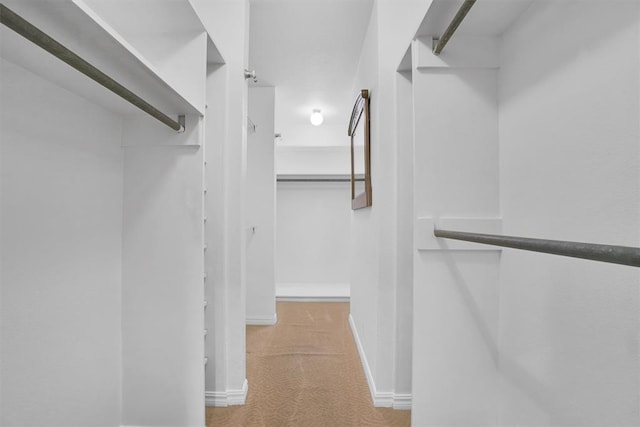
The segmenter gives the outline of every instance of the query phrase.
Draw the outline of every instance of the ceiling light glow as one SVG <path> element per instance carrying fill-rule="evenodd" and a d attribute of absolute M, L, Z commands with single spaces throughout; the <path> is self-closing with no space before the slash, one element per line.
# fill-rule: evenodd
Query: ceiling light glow
<path fill-rule="evenodd" d="M 311 124 L 315 126 L 317 126 L 321 125 L 323 121 L 323 117 L 320 109 L 314 109 L 310 117 Z"/>

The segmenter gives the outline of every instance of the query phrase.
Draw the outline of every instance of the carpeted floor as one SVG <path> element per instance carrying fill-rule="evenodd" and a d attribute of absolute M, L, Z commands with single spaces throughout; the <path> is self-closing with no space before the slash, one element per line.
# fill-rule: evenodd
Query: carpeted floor
<path fill-rule="evenodd" d="M 349 303 L 309 303 L 279 302 L 277 306 L 278 324 L 274 326 L 247 326 L 247 374 L 249 389 L 246 405 L 223 408 L 207 408 L 206 416 L 207 426 L 294 426 L 298 427 L 395 426 L 410 426 L 410 411 L 405 411 L 373 407 L 367 384 L 348 321 Z"/>

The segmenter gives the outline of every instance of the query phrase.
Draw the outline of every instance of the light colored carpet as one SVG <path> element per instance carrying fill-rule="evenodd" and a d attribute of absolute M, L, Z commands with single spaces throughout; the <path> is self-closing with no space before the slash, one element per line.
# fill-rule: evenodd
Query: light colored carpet
<path fill-rule="evenodd" d="M 274 326 L 247 326 L 247 374 L 249 389 L 246 405 L 223 408 L 207 408 L 206 416 L 207 426 L 283 426 L 310 427 L 314 426 L 333 427 L 362 426 L 410 426 L 410 411 L 405 411 L 373 407 L 361 363 L 348 322 L 349 303 L 312 303 L 278 302 L 277 307 L 279 323 Z"/>

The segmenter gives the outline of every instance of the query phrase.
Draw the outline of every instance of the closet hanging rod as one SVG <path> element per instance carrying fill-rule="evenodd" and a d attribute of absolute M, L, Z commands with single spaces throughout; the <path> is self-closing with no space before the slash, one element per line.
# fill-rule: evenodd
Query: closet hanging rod
<path fill-rule="evenodd" d="M 434 55 L 438 56 L 442 51 L 459 26 L 465 18 L 469 11 L 476 1 L 477 0 L 465 0 L 464 2 L 445 31 L 438 41 L 436 45 L 433 49 Z"/>
<path fill-rule="evenodd" d="M 565 241 L 498 235 L 485 234 L 436 229 L 433 234 L 437 237 L 465 241 L 544 253 L 591 260 L 631 266 L 640 267 L 640 247 L 633 247 Z"/>
<path fill-rule="evenodd" d="M 90 78 L 174 130 L 180 132 L 184 132 L 184 115 L 179 116 L 177 121 L 172 119 L 110 77 L 64 46 L 2 4 L 0 2 L 0 22 L 6 26 Z"/>
<path fill-rule="evenodd" d="M 330 175 L 301 175 L 287 174 L 277 175 L 277 182 L 344 182 L 351 182 L 351 176 L 349 175 L 338 174 Z M 356 176 L 355 179 L 358 182 L 364 182 L 364 177 L 360 177 Z"/>
<path fill-rule="evenodd" d="M 301 177 L 297 178 L 277 178 L 277 182 L 350 182 L 350 178 L 304 178 Z M 355 181 L 364 181 L 364 179 L 358 179 Z"/>

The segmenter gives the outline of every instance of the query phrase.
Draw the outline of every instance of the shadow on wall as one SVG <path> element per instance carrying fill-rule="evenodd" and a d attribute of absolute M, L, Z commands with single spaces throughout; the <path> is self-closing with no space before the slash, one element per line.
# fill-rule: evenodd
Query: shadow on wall
<path fill-rule="evenodd" d="M 465 307 L 486 347 L 489 354 L 495 365 L 500 381 L 507 381 L 524 393 L 531 400 L 550 414 L 558 414 L 563 412 L 563 408 L 554 397 L 554 390 L 517 362 L 501 353 L 497 340 L 488 324 L 487 317 L 483 315 L 482 310 L 471 291 L 467 281 L 459 266 L 459 262 L 449 248 L 447 242 L 441 242 L 443 251 L 442 258 L 450 273 L 456 289 Z M 589 422 L 586 416 L 582 421 Z"/>

